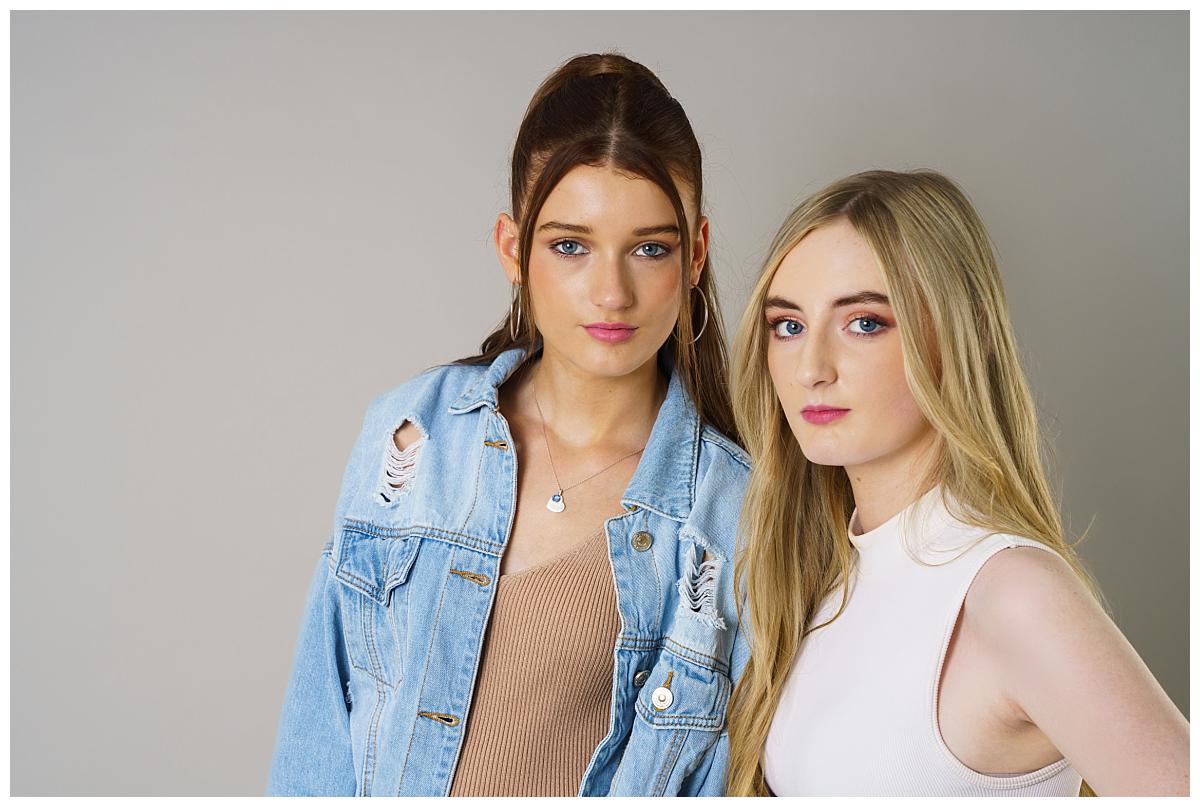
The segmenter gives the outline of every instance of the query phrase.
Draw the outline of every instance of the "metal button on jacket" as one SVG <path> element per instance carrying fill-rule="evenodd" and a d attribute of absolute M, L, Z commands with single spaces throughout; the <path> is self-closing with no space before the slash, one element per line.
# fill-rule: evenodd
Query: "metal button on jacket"
<path fill-rule="evenodd" d="M 641 670 L 636 672 L 634 677 L 633 682 L 636 687 L 640 687 L 644 685 L 650 674 L 649 670 Z"/>
<path fill-rule="evenodd" d="M 670 707 L 673 701 L 673 695 L 670 689 L 663 687 L 658 687 L 652 692 L 651 700 L 653 707 L 657 710 L 661 711 Z"/>
<path fill-rule="evenodd" d="M 631 543 L 634 549 L 638 551 L 644 551 L 650 548 L 653 540 L 650 533 L 643 531 L 639 531 L 632 536 Z"/>

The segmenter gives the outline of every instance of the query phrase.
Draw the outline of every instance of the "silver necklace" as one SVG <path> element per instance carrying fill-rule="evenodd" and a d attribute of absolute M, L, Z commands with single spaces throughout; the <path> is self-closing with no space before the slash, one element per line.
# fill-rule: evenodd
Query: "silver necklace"
<path fill-rule="evenodd" d="M 644 451 L 644 447 L 626 455 L 588 477 L 567 487 L 561 485 L 553 460 L 545 427 L 545 420 L 536 395 L 536 390 L 532 383 L 530 387 L 539 415 L 548 457 L 558 490 L 547 500 L 546 509 L 552 512 L 559 513 L 565 510 L 564 492 L 584 483 L 615 466 L 626 459 Z"/>

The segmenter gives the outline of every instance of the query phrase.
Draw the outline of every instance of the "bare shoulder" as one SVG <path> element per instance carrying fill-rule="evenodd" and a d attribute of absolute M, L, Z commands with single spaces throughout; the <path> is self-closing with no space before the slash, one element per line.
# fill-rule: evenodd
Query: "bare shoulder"
<path fill-rule="evenodd" d="M 967 594 L 961 627 L 996 673 L 1013 714 L 1034 725 L 1100 795 L 1187 794 L 1189 724 L 1074 569 L 1058 553 L 1019 545 L 996 552 L 984 562 Z"/>
<path fill-rule="evenodd" d="M 1052 638 L 1096 620 L 1107 621 L 1107 617 L 1090 591 L 1071 566 L 1056 552 L 1028 546 L 1016 546 L 996 552 L 985 562 L 968 590 L 964 607 L 964 623 L 969 619 L 973 632 L 1002 646 L 1014 641 L 1024 645 L 1037 636 Z"/>

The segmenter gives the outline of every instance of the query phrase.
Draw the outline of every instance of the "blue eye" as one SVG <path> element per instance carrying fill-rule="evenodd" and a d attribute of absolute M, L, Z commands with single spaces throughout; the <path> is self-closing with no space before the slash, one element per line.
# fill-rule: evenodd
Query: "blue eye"
<path fill-rule="evenodd" d="M 852 333 L 863 335 L 872 335 L 878 332 L 885 327 L 883 323 L 872 317 L 861 316 L 854 319 L 850 322 L 850 329 Z M 860 325 L 857 329 L 854 327 L 856 323 Z"/>
<path fill-rule="evenodd" d="M 634 254 L 641 254 L 642 257 L 655 258 L 665 257 L 669 253 L 669 249 L 665 245 L 654 243 L 647 243 L 638 247 Z M 650 250 L 644 253 L 643 250 Z"/>
<path fill-rule="evenodd" d="M 803 330 L 804 326 L 795 320 L 783 319 L 772 324 L 773 335 L 778 338 L 785 339 L 799 335 Z"/>
<path fill-rule="evenodd" d="M 572 256 L 584 254 L 585 250 L 580 242 L 569 239 L 565 239 L 556 242 L 551 245 L 552 250 L 562 255 Z"/>

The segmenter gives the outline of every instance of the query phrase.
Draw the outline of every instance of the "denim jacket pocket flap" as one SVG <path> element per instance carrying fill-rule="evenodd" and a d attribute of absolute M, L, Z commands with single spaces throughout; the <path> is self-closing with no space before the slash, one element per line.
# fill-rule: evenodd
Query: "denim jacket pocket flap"
<path fill-rule="evenodd" d="M 655 728 L 670 729 L 682 728 L 717 731 L 724 727 L 726 709 L 732 686 L 729 678 L 725 673 L 685 661 L 668 652 L 664 652 L 641 688 L 636 701 L 636 711 L 641 718 Z"/>
<path fill-rule="evenodd" d="M 387 606 L 393 590 L 405 582 L 416 557 L 421 538 L 415 536 L 399 537 L 374 534 L 370 529 L 350 523 L 342 529 L 340 548 L 335 575 L 341 582 L 367 596 L 380 605 Z"/>

